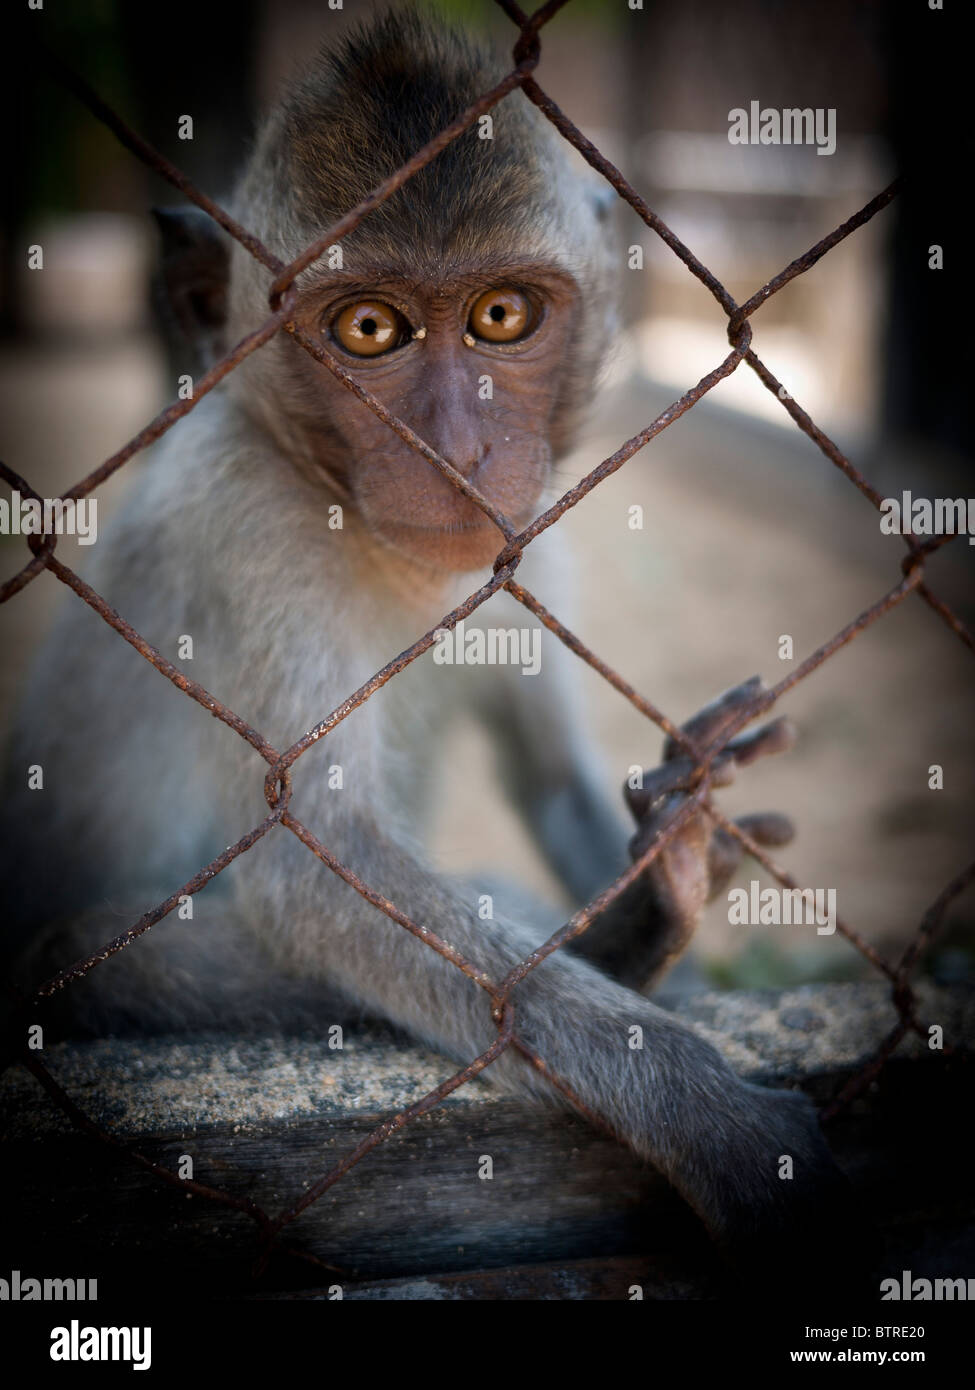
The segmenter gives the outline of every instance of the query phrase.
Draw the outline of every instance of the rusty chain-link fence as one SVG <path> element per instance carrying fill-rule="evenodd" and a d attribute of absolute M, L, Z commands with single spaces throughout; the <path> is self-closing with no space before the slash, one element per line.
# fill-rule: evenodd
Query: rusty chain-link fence
<path fill-rule="evenodd" d="M 375 1147 L 492 1064 L 506 1049 L 515 1048 L 594 1123 L 601 1124 L 517 1033 L 517 985 L 550 955 L 581 934 L 644 871 L 692 815 L 702 810 L 747 850 L 782 887 L 799 887 L 748 834 L 714 807 L 708 797 L 712 764 L 733 737 L 840 649 L 910 596 L 919 597 L 974 652 L 975 637 L 924 580 L 928 555 L 956 538 L 950 533 L 923 542 L 907 533 L 898 582 L 769 690 L 755 694 L 716 743 L 697 748 L 667 716 L 576 637 L 514 578 L 522 555 L 530 543 L 744 362 L 833 465 L 879 510 L 884 498 L 789 394 L 752 348 L 751 317 L 776 293 L 888 205 L 898 192 L 895 182 L 740 304 L 649 207 L 623 176 L 556 106 L 535 80 L 542 28 L 568 0 L 551 0 L 528 17 L 513 0 L 496 0 L 519 30 L 510 72 L 286 266 L 127 125 L 83 80 L 46 53 L 45 64 L 130 151 L 205 211 L 271 273 L 268 317 L 194 383 L 192 398 L 172 403 L 114 454 L 63 494 L 63 503 L 87 497 L 138 452 L 163 435 L 241 362 L 280 332 L 285 331 L 490 518 L 505 538 L 490 579 L 284 751 L 278 750 L 222 702 L 166 659 L 56 555 L 56 535 L 31 535 L 32 559 L 0 589 L 0 603 L 11 599 L 46 569 L 67 585 L 166 679 L 245 739 L 269 765 L 263 786 L 269 809 L 263 820 L 120 935 L 86 958 L 68 965 L 18 1003 L 29 1012 L 136 941 L 271 831 L 288 830 L 369 903 L 456 967 L 483 990 L 498 1036 L 488 1049 L 415 1103 L 387 1119 L 286 1209 L 273 1216 L 245 1197 L 180 1176 L 133 1149 L 89 1119 L 29 1049 L 18 1058 L 75 1126 L 173 1186 L 246 1214 L 260 1227 L 262 1269 L 283 1230 Z M 297 277 L 504 97 L 519 88 L 710 292 L 727 318 L 731 350 L 722 362 L 520 532 L 461 474 L 357 382 L 341 364 L 292 321 Z M 561 641 L 674 741 L 692 762 L 684 801 L 628 870 L 499 981 L 490 979 L 473 962 L 368 885 L 309 830 L 291 808 L 291 768 L 302 755 L 434 643 L 437 629 L 452 628 L 502 588 L 526 607 Z M 962 869 L 933 902 L 898 960 L 885 959 L 847 923 L 838 919 L 836 928 L 890 984 L 895 1021 L 876 1053 L 824 1110 L 828 1120 L 865 1089 L 911 1030 L 927 1038 L 911 982 L 919 961 L 938 933 L 949 905 L 975 878 L 975 862 Z M 41 500 L 26 480 L 0 462 L 0 476 L 26 498 Z"/>

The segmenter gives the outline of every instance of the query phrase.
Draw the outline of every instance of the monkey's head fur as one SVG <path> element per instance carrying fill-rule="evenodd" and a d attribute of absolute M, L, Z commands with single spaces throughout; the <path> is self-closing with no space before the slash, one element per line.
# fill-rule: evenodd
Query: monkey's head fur
<path fill-rule="evenodd" d="M 615 327 L 606 193 L 596 177 L 575 167 L 568 145 L 523 94 L 516 89 L 491 110 L 491 124 L 475 123 L 341 240 L 341 260 L 328 254 L 300 275 L 294 322 L 481 491 L 519 530 L 542 508 L 553 460 L 568 449 Z M 264 123 L 234 200 L 235 215 L 287 263 L 503 77 L 512 66 L 410 7 L 388 13 L 318 56 L 308 72 L 290 86 Z M 466 571 L 489 564 L 504 543 L 499 529 L 428 461 L 408 446 L 323 365 L 283 332 L 231 374 L 226 389 L 238 408 L 252 415 L 305 476 L 319 477 L 328 500 L 339 499 L 378 541 L 425 567 Z M 268 272 L 236 243 L 230 252 L 226 315 L 213 346 L 235 343 L 267 314 Z M 492 325 L 508 305 L 514 309 L 495 335 Z"/>

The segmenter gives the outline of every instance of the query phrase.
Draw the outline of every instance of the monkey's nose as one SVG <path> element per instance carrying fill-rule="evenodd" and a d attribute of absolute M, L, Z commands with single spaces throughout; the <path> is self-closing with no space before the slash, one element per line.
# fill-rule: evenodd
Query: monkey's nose
<path fill-rule="evenodd" d="M 490 443 L 485 443 L 473 457 L 465 471 L 465 475 L 471 483 L 477 484 L 478 480 L 485 472 L 491 450 Z"/>
<path fill-rule="evenodd" d="M 475 448 L 467 450 L 457 449 L 452 453 L 444 451 L 443 457 L 447 458 L 458 473 L 468 481 L 476 485 L 479 476 L 483 474 L 490 450 L 490 445 L 479 445 Z"/>

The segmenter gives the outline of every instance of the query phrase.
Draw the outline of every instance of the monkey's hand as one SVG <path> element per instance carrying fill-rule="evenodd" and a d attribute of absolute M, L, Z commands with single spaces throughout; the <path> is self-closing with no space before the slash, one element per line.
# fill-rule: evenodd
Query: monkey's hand
<path fill-rule="evenodd" d="M 705 904 L 722 892 L 745 853 L 740 841 L 701 811 L 695 812 L 657 856 L 647 871 L 660 923 L 659 958 L 651 963 L 650 978 L 658 978 L 686 948 L 697 926 Z M 625 787 L 624 793 L 638 826 L 628 848 L 634 861 L 641 856 L 683 803 L 695 763 L 671 738 L 666 739 L 661 766 L 643 774 L 641 788 Z M 794 727 L 781 718 L 734 738 L 712 764 L 712 786 L 723 787 L 734 781 L 738 770 L 768 755 L 788 750 L 795 742 Z M 681 727 L 694 746 L 702 750 L 716 741 L 738 716 L 744 706 L 766 687 L 757 675 L 721 695 Z M 763 846 L 781 846 L 793 839 L 794 830 L 789 820 L 781 814 L 767 812 L 740 817 L 736 823 Z"/>
<path fill-rule="evenodd" d="M 706 903 L 722 891 L 744 854 L 740 842 L 699 810 L 692 813 L 639 879 L 611 905 L 580 939 L 576 948 L 622 982 L 644 991 L 651 987 L 679 957 L 690 942 Z M 638 826 L 628 848 L 633 859 L 639 859 L 687 798 L 695 762 L 668 737 L 661 765 L 643 773 L 640 787 L 625 786 L 624 794 Z M 779 719 L 733 739 L 712 764 L 712 786 L 726 786 L 733 781 L 738 770 L 765 756 L 787 750 L 794 744 L 794 729 L 785 719 Z M 749 701 L 765 687 L 757 676 L 722 694 L 681 727 L 695 747 L 702 750 L 721 737 Z M 736 823 L 763 846 L 778 846 L 790 842 L 795 831 L 783 815 L 768 812 L 741 817 Z"/>

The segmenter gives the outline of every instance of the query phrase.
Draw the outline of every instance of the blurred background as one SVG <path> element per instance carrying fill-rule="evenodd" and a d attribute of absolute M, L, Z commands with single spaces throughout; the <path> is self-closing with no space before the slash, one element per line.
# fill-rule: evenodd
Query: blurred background
<path fill-rule="evenodd" d="M 943 55 L 961 40 L 948 14 L 874 0 L 785 5 L 768 0 L 685 0 L 681 5 L 573 0 L 543 32 L 539 82 L 740 302 L 902 173 L 905 193 L 754 315 L 754 348 L 799 403 L 883 493 L 946 496 L 974 494 L 964 435 L 955 160 L 950 131 L 964 93 L 944 81 Z M 880 535 L 876 513 L 798 429 L 752 373 L 743 367 L 561 521 L 575 544 L 577 602 L 571 617 L 557 592 L 537 596 L 633 684 L 677 720 L 756 671 L 771 684 L 898 581 L 902 542 Z M 16 62 L 2 93 L 10 145 L 0 257 L 0 456 L 46 496 L 54 496 L 116 449 L 175 395 L 175 377 L 151 320 L 149 286 L 157 246 L 148 208 L 180 201 L 55 82 Z M 972 856 L 975 657 L 919 599 L 911 598 L 801 684 L 784 703 L 801 736 L 793 753 L 757 767 L 721 800 L 730 813 L 775 807 L 792 815 L 800 835 L 779 858 L 804 885 L 836 888 L 840 915 L 888 952 L 905 943 L 926 907 Z M 136 6 L 117 0 L 67 0 L 26 18 L 135 128 L 220 201 L 246 155 L 258 112 L 315 47 L 382 6 L 351 0 L 335 11 L 321 0 L 257 0 Z M 725 357 L 725 317 L 707 291 L 628 208 L 617 211 L 624 313 L 619 346 L 582 445 L 558 470 L 568 487 Z M 457 730 L 445 771 L 436 856 L 452 872 L 499 867 L 558 897 L 496 789 L 489 744 L 472 728 Z M 809 929 L 729 927 L 725 905 L 714 904 L 700 934 L 699 955 L 715 981 L 755 985 L 856 976 L 867 968 L 850 946 Z M 620 785 L 630 764 L 657 762 L 661 736 L 581 663 L 580 672 L 610 786 Z M 0 611 L 0 720 L 7 720 L 32 652 L 57 602 L 78 602 L 46 574 Z M 755 99 L 764 107 L 835 108 L 838 145 L 828 158 L 811 146 L 731 146 L 727 113 Z M 928 968 L 951 980 L 975 975 L 972 894 L 957 901 Z M 928 567 L 931 584 L 971 623 L 975 553 L 962 539 L 941 551 Z M 510 45 L 514 28 L 492 3 L 456 0 L 437 9 Z M 135 460 L 98 492 L 100 529 L 152 457 Z M 0 579 L 24 563 L 23 540 L 0 536 Z M 517 623 L 513 602 L 502 594 L 489 621 Z M 26 247 L 44 245 L 44 273 L 26 269 Z M 929 246 L 945 246 L 945 270 L 928 269 Z M 944 766 L 944 790 L 928 789 L 928 767 Z M 795 660 L 779 659 L 781 635 L 794 638 Z M 193 116 L 193 140 L 178 139 L 179 117 Z M 644 507 L 644 529 L 627 526 L 632 505 Z M 631 246 L 643 248 L 643 269 L 626 268 Z M 85 557 L 63 541 L 69 565 Z"/>

